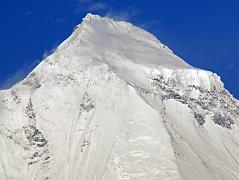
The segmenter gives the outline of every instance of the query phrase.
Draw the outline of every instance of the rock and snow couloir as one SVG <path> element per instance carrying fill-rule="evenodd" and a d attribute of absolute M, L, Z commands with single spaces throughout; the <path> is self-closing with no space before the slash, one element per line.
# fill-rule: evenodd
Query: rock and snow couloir
<path fill-rule="evenodd" d="M 55 52 L 44 60 L 30 73 L 28 77 L 8 90 L 0 90 L 0 180 L 156 180 L 239 180 L 239 102 L 235 99 L 225 90 L 219 77 L 214 73 L 191 67 L 149 33 L 128 23 L 88 14 L 80 25 L 75 28 L 71 36 L 58 47 Z"/>

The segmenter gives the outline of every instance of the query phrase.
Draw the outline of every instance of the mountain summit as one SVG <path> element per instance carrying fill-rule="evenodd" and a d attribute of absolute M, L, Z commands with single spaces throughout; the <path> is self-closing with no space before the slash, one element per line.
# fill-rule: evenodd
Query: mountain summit
<path fill-rule="evenodd" d="M 225 89 L 219 77 L 214 73 L 192 67 L 177 56 L 166 46 L 149 33 L 129 23 L 100 17 L 96 15 L 88 14 L 80 25 L 76 26 L 71 36 L 58 47 L 55 52 L 44 60 L 23 80 L 8 90 L 0 91 L 0 180 L 132 180 L 239 180 L 239 102 Z"/>

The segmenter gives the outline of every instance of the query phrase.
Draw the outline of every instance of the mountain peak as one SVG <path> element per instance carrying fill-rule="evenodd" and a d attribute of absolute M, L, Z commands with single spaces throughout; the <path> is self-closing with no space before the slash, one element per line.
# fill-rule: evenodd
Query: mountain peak
<path fill-rule="evenodd" d="M 95 20 L 104 19 L 98 15 L 95 15 L 91 13 L 87 13 L 85 17 L 84 16 L 83 21 L 88 21 L 88 22 L 92 20 Z"/>
<path fill-rule="evenodd" d="M 105 56 L 110 52 L 112 52 L 111 55 L 122 55 L 127 56 L 123 59 L 125 59 L 150 66 L 158 66 L 182 68 L 192 68 L 187 63 L 173 53 L 167 46 L 163 44 L 154 36 L 141 28 L 137 27 L 130 23 L 122 21 L 117 21 L 106 17 L 102 17 L 88 13 L 83 19 L 82 23 L 76 27 L 70 37 L 59 46 L 58 50 L 64 49 L 68 47 L 77 46 L 77 47 L 82 46 L 87 49 L 92 48 L 95 54 L 100 54 Z"/>
<path fill-rule="evenodd" d="M 95 15 L 87 14 L 83 21 L 74 31 L 69 38 L 60 45 L 54 53 L 41 62 L 33 72 L 23 81 L 9 90 L 0 92 L 0 180 L 12 179 L 37 180 L 47 179 L 68 180 L 119 180 L 146 179 L 203 180 L 238 180 L 239 174 L 239 107 L 237 101 L 226 91 L 217 75 L 210 72 L 194 68 L 189 65 L 171 51 L 155 37 L 146 31 L 126 22 L 113 20 Z"/>

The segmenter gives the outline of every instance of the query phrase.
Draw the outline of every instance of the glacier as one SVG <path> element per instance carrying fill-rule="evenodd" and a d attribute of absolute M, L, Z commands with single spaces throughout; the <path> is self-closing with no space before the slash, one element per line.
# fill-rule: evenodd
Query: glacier
<path fill-rule="evenodd" d="M 239 102 L 225 88 L 219 76 L 212 72 L 192 67 L 174 53 L 151 34 L 129 23 L 95 15 L 87 14 L 80 25 L 76 26 L 69 38 L 62 42 L 52 55 L 43 60 L 26 78 L 9 89 L 0 91 L 0 180 L 153 180 L 239 180 Z"/>

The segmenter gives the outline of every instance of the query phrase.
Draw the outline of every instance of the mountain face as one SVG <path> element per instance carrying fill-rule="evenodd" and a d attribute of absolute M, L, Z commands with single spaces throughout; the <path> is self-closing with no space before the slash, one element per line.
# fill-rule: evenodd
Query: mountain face
<path fill-rule="evenodd" d="M 214 73 L 192 67 L 177 56 L 168 48 L 147 32 L 128 23 L 88 14 L 80 25 L 75 28 L 71 36 L 58 47 L 55 52 L 44 60 L 31 72 L 27 78 L 10 89 L 0 91 L 0 180 L 6 180 L 239 180 L 239 102 L 225 89 L 219 77 Z"/>

